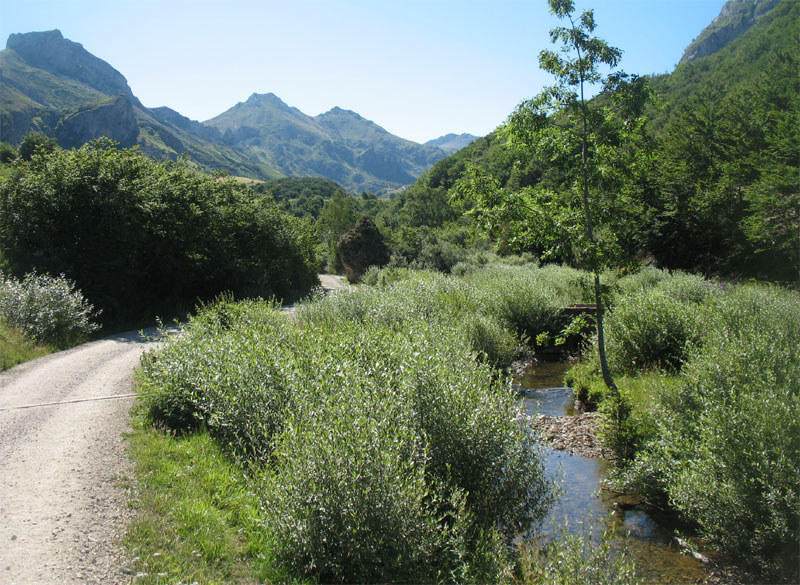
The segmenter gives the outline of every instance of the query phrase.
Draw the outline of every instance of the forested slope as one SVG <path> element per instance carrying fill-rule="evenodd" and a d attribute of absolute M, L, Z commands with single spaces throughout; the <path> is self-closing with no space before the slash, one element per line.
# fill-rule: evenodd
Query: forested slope
<path fill-rule="evenodd" d="M 664 267 L 702 271 L 706 273 L 794 281 L 800 273 L 797 244 L 800 234 L 798 175 L 800 112 L 800 40 L 800 3 L 784 0 L 743 34 L 712 55 L 679 65 L 672 74 L 646 78 L 650 88 L 644 131 L 627 146 L 642 155 L 617 190 L 621 210 L 614 224 L 625 259 L 652 261 Z M 565 185 L 558 168 L 510 144 L 502 127 L 435 165 L 394 202 L 394 222 L 435 228 L 460 218 L 470 205 L 453 205 L 450 196 L 471 163 L 511 193 L 557 191 Z M 559 239 L 556 210 L 572 204 L 558 197 L 539 210 L 554 221 L 543 221 L 536 229 L 511 221 L 498 225 L 479 224 L 502 250 L 549 253 L 552 260 L 577 262 L 575 251 L 564 245 L 556 253 L 543 243 Z M 597 108 L 613 97 L 601 94 L 594 101 Z"/>

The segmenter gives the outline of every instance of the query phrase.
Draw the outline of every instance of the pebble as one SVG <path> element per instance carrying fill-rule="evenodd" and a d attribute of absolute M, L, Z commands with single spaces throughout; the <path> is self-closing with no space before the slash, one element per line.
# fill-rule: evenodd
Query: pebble
<path fill-rule="evenodd" d="M 547 416 L 541 415 L 529 418 L 529 423 L 538 430 L 543 439 L 549 443 L 552 449 L 565 451 L 572 455 L 578 455 L 595 458 L 611 458 L 613 455 L 611 451 L 605 448 L 596 433 L 600 420 L 601 414 L 594 412 L 570 416 Z"/>

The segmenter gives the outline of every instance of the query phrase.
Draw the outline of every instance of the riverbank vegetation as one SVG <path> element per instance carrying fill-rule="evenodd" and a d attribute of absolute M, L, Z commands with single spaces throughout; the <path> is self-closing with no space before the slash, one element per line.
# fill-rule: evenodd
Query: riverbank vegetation
<path fill-rule="evenodd" d="M 194 437 L 207 437 L 241 475 L 245 491 L 260 503 L 258 549 L 244 555 L 269 575 L 327 581 L 468 581 L 520 577 L 524 563 L 547 554 L 509 550 L 504 543 L 539 518 L 553 494 L 542 472 L 541 452 L 533 434 L 512 422 L 519 406 L 502 368 L 533 340 L 558 336 L 560 308 L 591 296 L 591 275 L 571 268 L 498 258 L 487 265 L 472 265 L 460 276 L 392 267 L 369 271 L 364 285 L 300 304 L 293 320 L 265 302 L 233 303 L 226 298 L 205 308 L 164 350 L 145 359 L 141 383 L 143 421 L 172 432 L 169 449 Z M 734 284 L 650 268 L 628 275 L 607 273 L 609 359 L 618 374 L 619 395 L 609 393 L 602 381 L 592 344 L 568 376 L 585 402 L 597 406 L 605 417 L 604 438 L 617 452 L 623 479 L 652 503 L 680 516 L 722 551 L 771 579 L 791 578 L 797 543 L 797 454 L 800 429 L 796 409 L 800 337 L 800 298 L 796 292 L 770 285 Z M 585 549 L 566 541 L 554 556 Z M 394 542 L 400 532 L 415 546 L 413 552 Z"/>
<path fill-rule="evenodd" d="M 599 407 L 606 416 L 605 440 L 618 453 L 624 484 L 647 495 L 653 504 L 670 509 L 697 526 L 699 532 L 722 551 L 770 579 L 796 579 L 800 546 L 800 499 L 796 479 L 800 473 L 800 418 L 797 413 L 800 383 L 800 294 L 774 285 L 745 284 L 733 285 L 692 275 L 647 269 L 615 283 L 616 295 L 608 317 L 608 350 L 613 369 L 621 375 L 618 396 L 608 391 L 601 379 L 595 349 L 587 349 L 586 358 L 566 376 L 580 398 Z"/>
<path fill-rule="evenodd" d="M 514 421 L 515 403 L 506 383 L 470 349 L 462 332 L 412 314 L 407 317 L 374 302 L 381 296 L 353 293 L 301 307 L 296 320 L 288 319 L 267 303 L 217 303 L 193 320 L 185 332 L 144 363 L 142 385 L 145 412 L 150 419 L 178 432 L 204 427 L 229 455 L 246 464 L 263 508 L 265 526 L 277 564 L 296 578 L 310 577 L 327 582 L 433 581 L 492 581 L 507 563 L 506 544 L 545 512 L 550 496 L 535 438 Z"/>
<path fill-rule="evenodd" d="M 515 537 L 535 529 L 555 494 L 543 470 L 542 449 L 533 432 L 517 419 L 519 403 L 502 368 L 524 345 L 524 340 L 556 322 L 562 303 L 582 291 L 577 270 L 519 262 L 515 265 L 500 262 L 461 277 L 393 268 L 373 272 L 375 286 L 363 286 L 299 304 L 295 318 L 286 317 L 267 302 L 221 300 L 203 309 L 164 349 L 145 358 L 140 383 L 142 423 L 171 431 L 175 444 L 208 436 L 228 461 L 235 462 L 249 491 L 259 502 L 260 549 L 243 562 L 261 563 L 262 577 L 330 582 L 493 582 L 538 574 L 531 565 L 583 549 L 571 541 L 547 554 L 525 552 L 525 572 L 518 547 L 508 547 Z M 159 560 L 155 563 L 175 579 L 182 573 Z M 618 580 L 602 582 L 632 582 L 627 571 Z M 197 545 L 181 544 L 179 548 L 198 550 Z M 183 531 L 178 539 L 192 541 Z"/>

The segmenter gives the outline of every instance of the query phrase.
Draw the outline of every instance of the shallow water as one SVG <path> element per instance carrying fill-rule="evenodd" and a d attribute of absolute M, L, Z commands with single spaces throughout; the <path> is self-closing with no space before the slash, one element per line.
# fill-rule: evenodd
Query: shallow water
<path fill-rule="evenodd" d="M 550 451 L 546 463 L 547 473 L 561 482 L 562 495 L 541 525 L 544 538 L 552 537 L 563 530 L 569 533 L 590 532 L 594 538 L 599 538 L 607 522 L 613 522 L 617 529 L 617 542 L 620 547 L 625 546 L 636 562 L 638 573 L 645 583 L 672 585 L 702 582 L 708 575 L 706 567 L 690 555 L 682 554 L 674 542 L 672 529 L 657 522 L 646 510 L 635 505 L 635 499 L 601 489 L 601 483 L 608 475 L 611 466 L 607 461 L 568 454 L 562 451 Z M 574 415 L 572 390 L 563 386 L 562 377 L 570 365 L 563 363 L 544 363 L 536 365 L 515 381 L 524 397 L 523 408 L 526 413 L 552 416 Z"/>

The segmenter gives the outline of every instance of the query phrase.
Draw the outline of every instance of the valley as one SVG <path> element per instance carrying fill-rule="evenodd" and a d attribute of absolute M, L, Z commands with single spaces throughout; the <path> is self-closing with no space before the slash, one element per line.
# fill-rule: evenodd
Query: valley
<path fill-rule="evenodd" d="M 449 134 L 425 144 L 403 140 L 356 112 L 337 107 L 311 117 L 271 93 L 255 93 L 205 122 L 141 103 L 121 73 L 57 31 L 13 34 L 0 58 L 0 346 L 4 365 L 66 348 L 3 373 L 11 382 L 38 363 L 63 363 L 59 357 L 134 339 L 113 333 L 177 321 L 181 335 L 169 335 L 138 362 L 128 437 L 132 517 L 111 532 L 125 541 L 125 571 L 141 584 L 281 582 L 598 584 L 609 585 L 792 583 L 798 579 L 800 442 L 800 119 L 800 3 L 793 0 L 729 0 L 666 74 L 640 75 L 623 70 L 625 52 L 603 39 L 606 24 L 570 0 L 547 0 L 553 27 L 537 54 L 548 83 L 518 105 L 485 137 Z M 15 393 L 9 440 L 8 518 L 24 509 L 25 451 L 41 454 L 43 440 L 29 446 Z M 520 380 L 520 362 L 544 373 L 547 359 L 558 360 L 546 382 Z M 65 389 L 41 383 L 37 403 L 60 402 Z M 0 548 L 25 579 L 17 540 Z M 83 464 L 60 452 L 52 463 L 77 469 Z M 122 427 L 99 424 L 118 439 Z"/>

